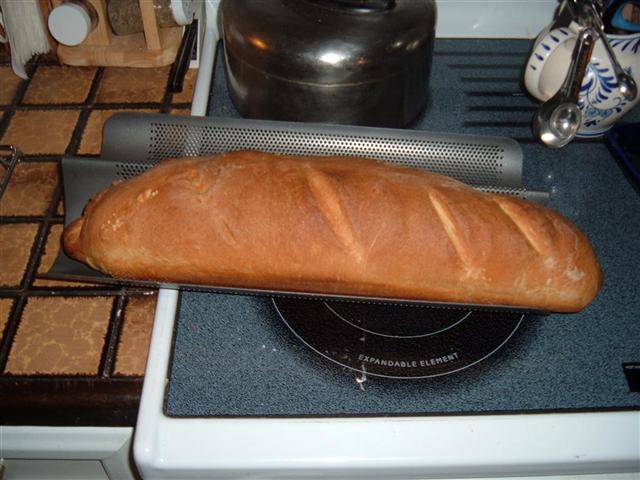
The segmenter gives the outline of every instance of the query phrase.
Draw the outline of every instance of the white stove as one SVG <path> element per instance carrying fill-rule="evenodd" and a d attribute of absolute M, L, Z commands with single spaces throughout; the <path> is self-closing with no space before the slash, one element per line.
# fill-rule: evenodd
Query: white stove
<path fill-rule="evenodd" d="M 604 479 L 640 479 L 640 411 L 611 411 L 607 412 L 413 416 L 226 418 L 178 418 L 165 415 L 166 392 L 172 353 L 179 296 L 177 291 L 162 289 L 159 295 L 138 421 L 134 436 L 134 459 L 144 479 L 181 478 L 466 478 L 519 478 L 526 477 Z M 554 1 L 451 1 L 439 0 L 438 36 L 509 37 L 532 38 L 551 20 Z M 205 3 L 206 28 L 203 40 L 192 115 L 205 116 L 209 100 L 218 36 L 216 13 L 218 2 L 210 0 Z"/>

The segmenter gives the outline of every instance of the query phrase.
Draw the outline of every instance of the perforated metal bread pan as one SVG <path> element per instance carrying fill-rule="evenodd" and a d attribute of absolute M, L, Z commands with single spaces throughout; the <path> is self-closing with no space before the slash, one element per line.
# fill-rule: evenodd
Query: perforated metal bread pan
<path fill-rule="evenodd" d="M 198 156 L 242 149 L 305 155 L 342 155 L 374 158 L 449 175 L 480 189 L 514 195 L 537 201 L 544 201 L 546 193 L 525 191 L 521 186 L 522 152 L 517 142 L 507 138 L 433 133 L 429 132 L 281 122 L 122 113 L 113 116 L 105 126 L 101 158 L 67 157 L 62 162 L 65 197 L 65 224 L 80 216 L 89 198 L 117 181 L 139 174 L 164 159 L 188 156 Z M 283 296 L 312 299 L 404 304 L 459 308 L 525 310 L 531 309 L 494 305 L 479 305 L 420 301 L 397 298 L 384 298 L 273 290 L 239 288 L 211 285 L 180 284 L 112 278 L 69 258 L 62 250 L 46 277 L 80 281 L 208 291 L 252 295 Z"/>

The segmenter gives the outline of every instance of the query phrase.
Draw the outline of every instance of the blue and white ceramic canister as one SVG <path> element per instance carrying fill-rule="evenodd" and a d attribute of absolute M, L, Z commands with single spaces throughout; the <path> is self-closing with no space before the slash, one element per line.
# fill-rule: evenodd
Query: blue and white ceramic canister
<path fill-rule="evenodd" d="M 631 101 L 624 98 L 617 87 L 617 83 L 611 62 L 602 41 L 597 40 L 581 86 L 579 104 L 582 114 L 582 123 L 577 136 L 586 137 L 600 136 L 640 102 L 640 93 Z M 527 63 L 524 77 L 525 87 L 532 96 L 541 101 L 546 101 L 558 91 L 567 73 L 579 28 L 577 24 L 573 23 L 568 27 L 544 30 L 538 37 Z M 636 83 L 640 88 L 640 33 L 623 35 L 608 34 L 607 37 L 621 67 L 632 76 Z"/>

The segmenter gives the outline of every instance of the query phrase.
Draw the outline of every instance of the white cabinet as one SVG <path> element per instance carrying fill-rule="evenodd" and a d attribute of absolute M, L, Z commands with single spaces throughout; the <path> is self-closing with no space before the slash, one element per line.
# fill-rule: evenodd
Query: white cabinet
<path fill-rule="evenodd" d="M 132 480 L 138 478 L 134 471 L 131 460 L 131 438 L 133 429 L 129 427 L 38 427 L 0 426 L 0 462 L 4 467 L 4 476 L 1 480 L 49 480 L 56 479 L 75 480 Z"/>

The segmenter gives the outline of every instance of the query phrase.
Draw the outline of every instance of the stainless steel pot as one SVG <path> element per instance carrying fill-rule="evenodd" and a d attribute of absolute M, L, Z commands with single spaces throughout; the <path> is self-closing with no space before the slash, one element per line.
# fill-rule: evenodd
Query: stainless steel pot
<path fill-rule="evenodd" d="M 416 119 L 426 106 L 435 30 L 436 8 L 434 0 L 224 0 L 220 3 L 227 77 L 230 94 L 235 106 L 243 116 L 252 118 L 394 127 L 406 126 Z"/>

